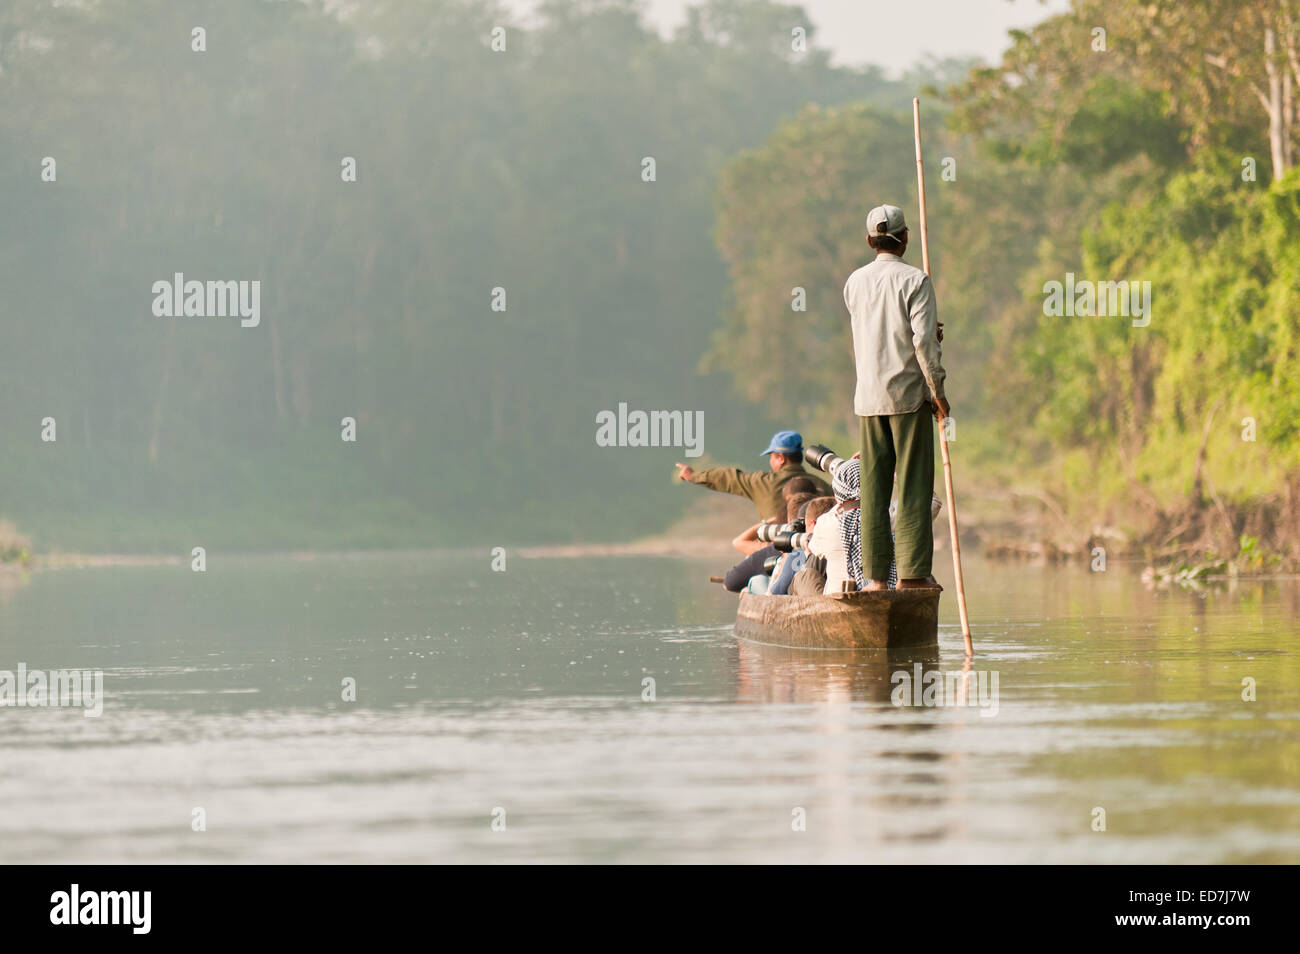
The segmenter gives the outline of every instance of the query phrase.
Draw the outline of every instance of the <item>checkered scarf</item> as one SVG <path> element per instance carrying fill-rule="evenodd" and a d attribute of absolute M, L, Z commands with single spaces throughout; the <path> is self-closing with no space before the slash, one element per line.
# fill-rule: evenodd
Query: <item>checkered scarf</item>
<path fill-rule="evenodd" d="M 848 573 L 856 582 L 859 589 L 864 588 L 866 582 L 862 565 L 861 530 L 861 507 L 848 510 L 840 510 L 839 515 L 842 540 L 846 551 Z M 860 460 L 856 458 L 847 461 L 839 467 L 832 480 L 832 487 L 838 502 L 860 501 Z M 892 559 L 886 585 L 894 588 L 898 581 L 896 564 Z M 891 543 L 894 536 L 891 530 Z"/>
<path fill-rule="evenodd" d="M 860 508 L 838 510 L 841 536 L 845 549 L 849 576 L 855 580 L 859 589 L 865 585 L 861 559 Z M 840 465 L 832 479 L 832 489 L 839 503 L 860 501 L 860 460 L 854 457 Z"/>

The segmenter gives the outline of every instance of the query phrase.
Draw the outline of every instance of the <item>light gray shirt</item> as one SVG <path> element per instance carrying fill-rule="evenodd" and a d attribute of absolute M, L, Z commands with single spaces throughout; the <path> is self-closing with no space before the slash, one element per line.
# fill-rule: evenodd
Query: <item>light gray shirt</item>
<path fill-rule="evenodd" d="M 946 397 L 943 389 L 946 374 L 941 363 L 937 308 L 930 276 L 891 253 L 879 253 L 874 261 L 853 272 L 844 288 L 844 300 L 850 315 L 857 375 L 854 412 L 860 417 L 912 413 L 933 397 Z"/>

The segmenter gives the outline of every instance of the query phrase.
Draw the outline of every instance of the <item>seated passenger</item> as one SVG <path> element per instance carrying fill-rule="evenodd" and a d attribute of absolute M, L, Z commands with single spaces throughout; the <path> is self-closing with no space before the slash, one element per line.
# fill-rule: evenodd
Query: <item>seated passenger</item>
<path fill-rule="evenodd" d="M 779 555 L 779 551 L 769 544 L 763 544 L 760 549 L 755 550 L 728 570 L 724 577 L 724 587 L 728 592 L 739 593 L 746 589 L 751 579 L 755 576 L 764 573 L 763 567 L 766 560 L 770 557 Z"/>
<path fill-rule="evenodd" d="M 762 589 L 756 589 L 750 583 L 760 576 L 768 581 L 769 573 L 763 566 L 772 557 L 780 558 L 783 554 L 773 546 L 757 540 L 756 531 L 761 524 L 756 524 L 732 542 L 744 553 L 744 547 L 757 545 L 744 559 L 729 569 L 724 578 L 724 588 L 731 592 L 740 592 L 747 589 L 751 592 L 767 592 L 766 581 Z M 793 495 L 786 505 L 787 522 L 792 522 L 813 498 L 811 494 Z"/>
<path fill-rule="evenodd" d="M 815 530 L 816 524 L 822 515 L 835 507 L 836 499 L 832 496 L 815 497 L 805 509 L 804 518 L 807 532 L 811 534 Z"/>
<path fill-rule="evenodd" d="M 803 565 L 807 555 L 805 550 L 799 548 L 781 554 L 771 574 L 771 582 L 766 592 L 772 595 L 786 595 L 789 585 L 795 574 Z M 803 516 L 808 505 L 814 498 L 814 494 L 807 493 L 792 495 L 787 502 L 787 525 L 792 523 Z"/>
<path fill-rule="evenodd" d="M 843 584 L 855 580 L 849 570 L 845 533 L 847 515 L 858 516 L 859 496 L 860 466 L 857 459 L 850 459 L 840 466 L 832 481 L 836 506 L 822 514 L 817 521 L 809 547 L 811 553 L 826 560 L 826 581 L 822 592 L 829 594 L 842 592 Z M 857 526 L 856 518 L 852 524 L 855 531 Z"/>
<path fill-rule="evenodd" d="M 790 585 L 798 571 L 804 567 L 807 556 L 806 550 L 796 549 L 782 555 L 772 572 L 770 585 L 767 592 L 772 595 L 787 595 Z"/>
<path fill-rule="evenodd" d="M 766 524 L 777 524 L 777 520 L 773 518 L 754 524 L 733 539 L 732 545 L 746 556 L 768 545 L 758 538 L 758 529 Z M 787 518 L 791 510 L 790 500 L 797 497 L 800 501 L 811 500 L 814 496 L 815 484 L 803 478 L 796 478 L 785 485 L 781 490 L 784 496 Z M 808 491 L 796 490 L 792 492 L 788 488 L 804 483 L 811 489 Z"/>
<path fill-rule="evenodd" d="M 858 459 L 854 458 L 841 465 L 832 482 L 838 503 L 835 509 L 822 516 L 809 546 L 811 552 L 827 559 L 825 594 L 842 592 L 843 583 L 853 580 L 857 589 L 864 589 L 869 580 L 864 579 L 861 564 L 859 493 L 860 467 Z M 936 494 L 932 494 L 931 519 L 936 519 L 942 505 Z M 886 586 L 893 587 L 898 583 L 896 566 L 892 561 Z M 894 504 L 890 506 L 891 537 L 898 507 Z"/>
<path fill-rule="evenodd" d="M 807 532 L 810 534 L 808 548 L 809 554 L 802 568 L 796 572 L 787 591 L 790 595 L 805 596 L 822 595 L 825 589 L 826 579 L 826 559 L 817 555 L 813 549 L 812 539 L 821 518 L 836 505 L 836 499 L 832 496 L 815 498 L 806 506 L 804 518 Z"/>

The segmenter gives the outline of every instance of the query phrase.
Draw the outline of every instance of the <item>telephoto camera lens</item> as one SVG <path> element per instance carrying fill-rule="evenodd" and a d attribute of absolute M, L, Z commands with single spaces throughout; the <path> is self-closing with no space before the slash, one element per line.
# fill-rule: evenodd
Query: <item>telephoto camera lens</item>
<path fill-rule="evenodd" d="M 761 524 L 755 534 L 760 541 L 774 544 L 783 534 L 788 535 L 794 533 L 803 533 L 807 527 L 804 518 L 798 518 L 792 522 L 784 524 Z"/>
<path fill-rule="evenodd" d="M 761 524 L 756 531 L 756 535 L 759 540 L 766 543 L 771 543 L 776 539 L 778 535 L 784 532 L 793 532 L 794 528 L 792 524 Z"/>
<path fill-rule="evenodd" d="M 806 447 L 804 451 L 804 458 L 816 467 L 833 476 L 838 469 L 845 461 L 824 445 L 814 444 Z"/>
<path fill-rule="evenodd" d="M 780 552 L 790 552 L 796 549 L 806 549 L 811 534 L 805 532 L 781 533 L 772 541 L 772 545 Z"/>

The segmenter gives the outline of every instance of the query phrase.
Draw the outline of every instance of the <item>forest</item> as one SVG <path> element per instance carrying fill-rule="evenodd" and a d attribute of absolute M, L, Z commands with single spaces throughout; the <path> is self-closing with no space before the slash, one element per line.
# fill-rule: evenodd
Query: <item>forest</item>
<path fill-rule="evenodd" d="M 861 220 L 880 201 L 916 209 L 910 99 L 922 96 L 933 263 L 956 431 L 954 463 L 972 524 L 987 542 L 1017 532 L 1065 554 L 1105 546 L 1293 564 L 1300 550 L 1296 369 L 1300 210 L 1297 146 L 1300 22 L 1293 0 L 1076 0 L 1072 11 L 1010 36 L 999 64 L 924 61 L 902 77 L 833 65 L 800 7 L 758 0 L 703 0 L 671 37 L 655 32 L 632 0 L 550 0 L 525 24 L 492 2 L 378 0 L 353 6 L 295 0 L 103 0 L 67 5 L 15 0 L 0 11 L 0 277 L 7 291 L 0 358 L 0 513 L 45 550 L 185 552 L 194 541 L 237 549 L 402 547 L 629 539 L 668 527 L 691 500 L 670 478 L 674 449 L 602 447 L 597 417 L 621 406 L 702 414 L 704 462 L 757 465 L 756 451 L 778 425 L 847 447 L 852 384 L 842 282 L 867 257 Z M 154 313 L 155 285 L 180 274 L 201 282 L 259 282 L 260 322 Z M 1046 288 L 1068 277 L 1148 287 L 1150 320 L 1048 313 Z"/>
<path fill-rule="evenodd" d="M 1300 322 L 1300 179 L 1294 171 L 1300 82 L 1300 18 L 1291 0 L 1186 3 L 1077 0 L 1070 12 L 1013 36 L 1000 64 L 978 68 L 941 91 L 947 112 L 927 154 L 935 267 L 960 465 L 973 488 L 971 514 L 992 529 L 986 540 L 1014 551 L 1069 555 L 1106 549 L 1182 561 L 1218 561 L 1237 571 L 1296 564 L 1300 529 L 1297 501 L 1297 332 Z M 786 413 L 846 432 L 851 374 L 837 281 L 862 261 L 853 196 L 902 193 L 909 177 L 906 117 L 869 104 L 807 109 L 764 144 L 728 164 L 719 191 L 719 237 L 732 277 L 733 301 L 709 362 L 730 371 L 748 397 L 778 401 Z M 774 304 L 792 283 L 818 289 L 811 329 L 786 338 L 799 372 L 793 381 L 757 351 L 782 334 Z M 1105 285 L 1140 288 L 1148 314 L 1131 321 L 1102 307 L 1054 308 L 1078 275 L 1090 296 Z"/>

